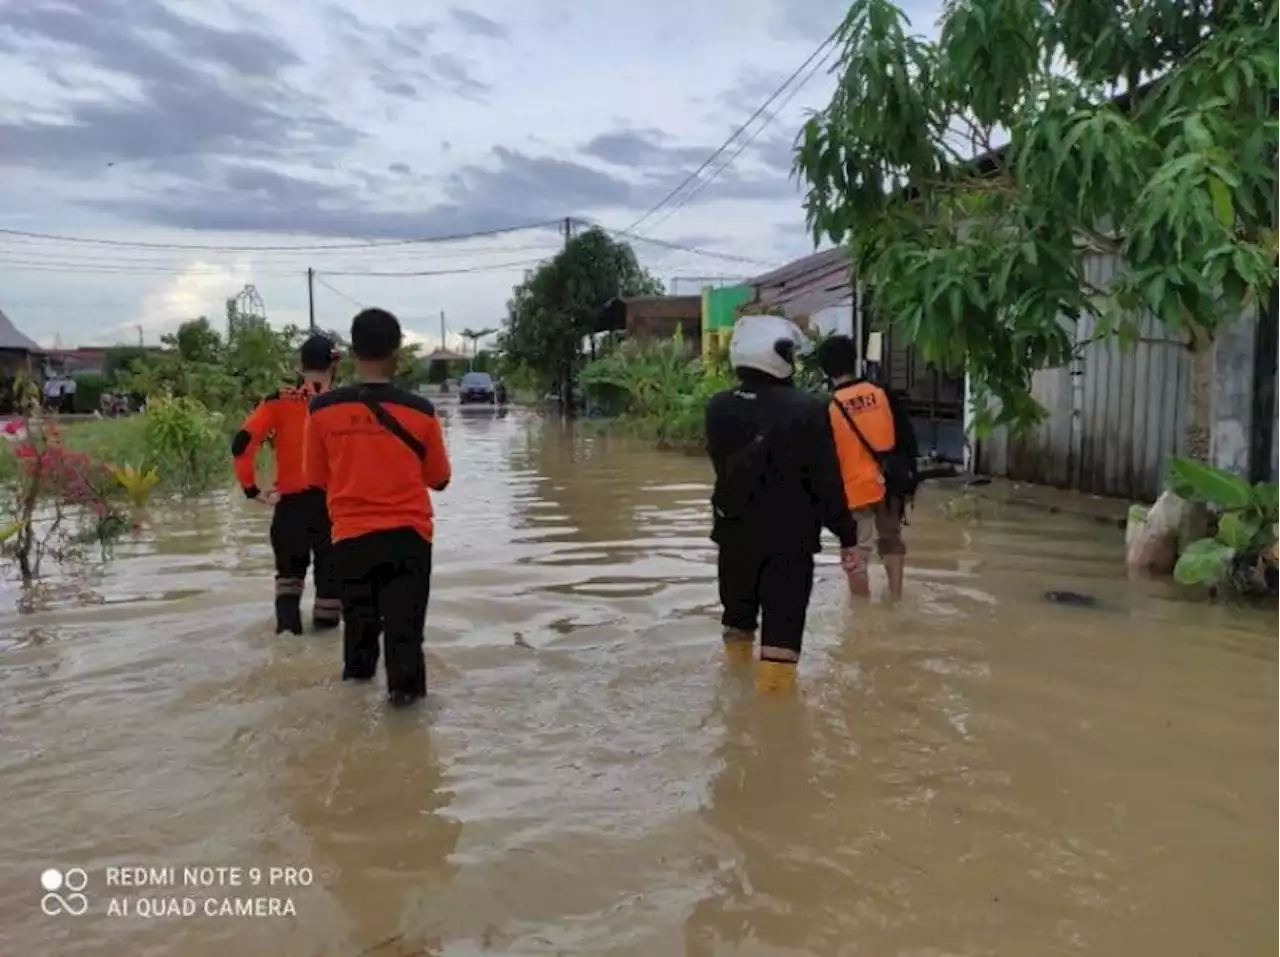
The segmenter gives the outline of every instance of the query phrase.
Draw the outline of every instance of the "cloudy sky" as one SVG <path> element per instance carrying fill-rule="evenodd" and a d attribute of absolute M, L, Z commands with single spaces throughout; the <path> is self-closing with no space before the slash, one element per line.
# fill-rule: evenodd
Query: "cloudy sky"
<path fill-rule="evenodd" d="M 342 328 L 359 303 L 385 305 L 421 335 L 438 340 L 442 310 L 449 330 L 499 325 L 513 283 L 562 242 L 557 226 L 498 232 L 572 217 L 626 230 L 708 158 L 814 50 L 843 14 L 842 0 L 595 0 L 474 0 L 456 4 L 431 0 L 279 0 L 268 5 L 209 0 L 0 0 L 0 240 L 0 310 L 42 345 L 151 341 L 193 315 L 222 316 L 224 300 L 252 282 L 275 323 L 307 321 L 307 267 L 314 267 L 317 321 Z M 749 276 L 810 251 L 796 185 L 789 178 L 789 147 L 806 111 L 826 103 L 833 82 L 824 68 L 773 105 L 779 114 L 735 160 L 689 198 L 689 187 L 636 227 L 640 260 L 661 278 Z M 465 241 L 415 242 L 477 233 L 489 234 Z M 709 170 L 717 170 L 737 150 L 737 142 Z"/>

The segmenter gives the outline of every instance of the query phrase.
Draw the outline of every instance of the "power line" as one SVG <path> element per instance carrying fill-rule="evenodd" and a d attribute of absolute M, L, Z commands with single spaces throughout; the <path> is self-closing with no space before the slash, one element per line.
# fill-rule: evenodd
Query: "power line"
<path fill-rule="evenodd" d="M 384 248 L 390 247 L 452 242 L 551 227 L 561 227 L 562 219 L 443 236 L 385 240 L 369 240 L 356 243 L 276 245 L 234 245 L 166 243 L 68 236 L 0 228 L 0 235 L 48 241 L 145 249 L 246 252 L 263 251 L 313 251 Z"/>
<path fill-rule="evenodd" d="M 429 277 L 504 270 L 540 264 L 548 257 L 519 261 L 450 269 L 417 271 L 340 271 L 326 270 L 325 275 L 346 277 L 393 278 Z"/>
<path fill-rule="evenodd" d="M 814 62 L 833 41 L 837 35 L 834 30 L 809 56 L 770 96 L 740 127 L 695 170 L 637 220 L 620 232 L 629 232 L 634 230 L 666 204 L 686 186 L 694 180 L 746 130 L 795 80 L 798 76 Z"/>
<path fill-rule="evenodd" d="M 356 299 L 329 283 L 318 273 L 314 273 L 312 277 L 314 281 L 327 289 L 341 298 L 361 309 L 369 308 L 365 304 Z"/>
<path fill-rule="evenodd" d="M 674 251 L 684 252 L 711 258 L 742 263 L 755 266 L 772 266 L 770 262 L 728 253 L 720 253 L 696 247 L 684 245 L 641 235 L 625 230 L 614 229 L 598 224 L 591 223 L 591 225 L 599 225 L 605 232 L 631 240 L 648 244 Z"/>
<path fill-rule="evenodd" d="M 25 257 L 74 256 L 78 262 L 105 264 L 98 257 L 107 257 L 105 265 L 167 266 L 175 262 L 190 261 L 191 252 L 182 250 L 125 249 L 118 252 L 107 250 L 86 251 L 75 245 L 52 245 L 28 238 L 0 235 L 0 255 L 13 255 Z M 435 258 L 450 259 L 537 250 L 544 251 L 549 248 L 545 240 L 536 244 L 490 245 L 475 247 L 455 246 L 433 247 L 430 255 Z M 394 257 L 415 257 L 423 255 L 421 247 L 402 245 L 388 248 L 380 246 L 333 250 L 341 261 L 359 262 L 367 252 L 376 255 L 380 264 Z M 324 254 L 325 250 L 290 249 L 251 256 L 254 264 L 274 264 L 296 268 Z M 225 257 L 214 255 L 208 258 L 215 261 Z"/>
<path fill-rule="evenodd" d="M 832 52 L 829 48 L 826 56 L 819 60 L 797 84 L 793 86 L 776 109 L 765 115 L 764 120 L 750 135 L 743 140 L 732 154 L 706 178 L 702 180 L 663 215 L 659 220 L 648 227 L 651 231 L 657 229 L 688 204 L 730 166 L 771 124 L 798 94 L 829 61 Z"/>

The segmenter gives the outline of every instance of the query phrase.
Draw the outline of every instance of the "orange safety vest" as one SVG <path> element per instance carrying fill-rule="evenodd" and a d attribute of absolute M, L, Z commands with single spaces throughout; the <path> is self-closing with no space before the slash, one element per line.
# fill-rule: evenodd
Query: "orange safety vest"
<path fill-rule="evenodd" d="M 870 382 L 862 381 L 836 389 L 829 413 L 847 504 L 851 510 L 864 508 L 882 501 L 885 496 L 884 476 L 877 462 L 853 430 L 836 404 L 840 404 L 854 420 L 865 439 L 879 452 L 891 451 L 896 443 L 895 424 L 887 395 L 882 388 Z"/>

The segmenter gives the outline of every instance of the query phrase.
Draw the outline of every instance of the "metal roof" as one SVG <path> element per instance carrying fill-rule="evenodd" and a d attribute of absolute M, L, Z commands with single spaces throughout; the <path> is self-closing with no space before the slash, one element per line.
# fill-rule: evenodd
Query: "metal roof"
<path fill-rule="evenodd" d="M 766 305 L 782 307 L 790 312 L 807 315 L 840 303 L 849 298 L 853 293 L 850 263 L 846 251 L 838 247 L 810 255 L 748 281 L 754 292 L 752 301 Z"/>
<path fill-rule="evenodd" d="M 44 352 L 37 343 L 18 330 L 9 318 L 0 309 L 0 350 L 36 353 Z"/>

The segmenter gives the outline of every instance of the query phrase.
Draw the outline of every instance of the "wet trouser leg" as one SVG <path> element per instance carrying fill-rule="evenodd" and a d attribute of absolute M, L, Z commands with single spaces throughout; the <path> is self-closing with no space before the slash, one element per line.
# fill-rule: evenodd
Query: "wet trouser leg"
<path fill-rule="evenodd" d="M 388 689 L 393 696 L 420 697 L 426 693 L 425 661 L 422 648 L 429 593 L 432 556 L 432 545 L 411 529 L 397 529 L 360 536 L 334 544 L 334 553 L 340 582 L 344 624 L 344 679 L 369 680 L 375 676 L 379 653 L 378 634 L 384 635 Z"/>
<path fill-rule="evenodd" d="M 275 585 L 276 633 L 287 632 L 302 634 L 301 600 L 306 574 L 310 563 L 311 543 L 308 531 L 308 512 L 306 499 L 296 494 L 282 496 L 274 509 L 270 532 L 270 538 L 274 555 L 276 572 Z"/>
<path fill-rule="evenodd" d="M 381 587 L 380 608 L 382 613 L 388 689 L 392 696 L 421 697 L 426 694 L 426 668 L 423 650 L 425 623 L 429 599 L 432 564 L 432 544 L 415 533 L 406 531 L 403 543 L 396 546 L 396 556 Z"/>
<path fill-rule="evenodd" d="M 761 612 L 761 661 L 797 663 L 801 654 L 808 605 L 811 597 L 814 575 L 814 558 L 810 552 L 797 551 L 793 552 L 769 553 L 760 565 L 759 588 Z"/>
<path fill-rule="evenodd" d="M 719 550 L 717 565 L 719 595 L 723 610 L 721 621 L 725 651 L 730 661 L 749 661 L 754 649 L 755 633 L 759 624 L 760 603 L 759 584 L 761 563 L 760 556 L 746 549 L 721 546 Z"/>
<path fill-rule="evenodd" d="M 313 574 L 315 589 L 315 596 L 313 608 L 313 627 L 319 631 L 337 627 L 341 621 L 341 604 L 340 585 L 336 569 L 331 538 L 331 528 L 324 491 L 317 489 L 303 493 L 310 497 L 308 527 L 309 545 L 313 560 Z"/>

